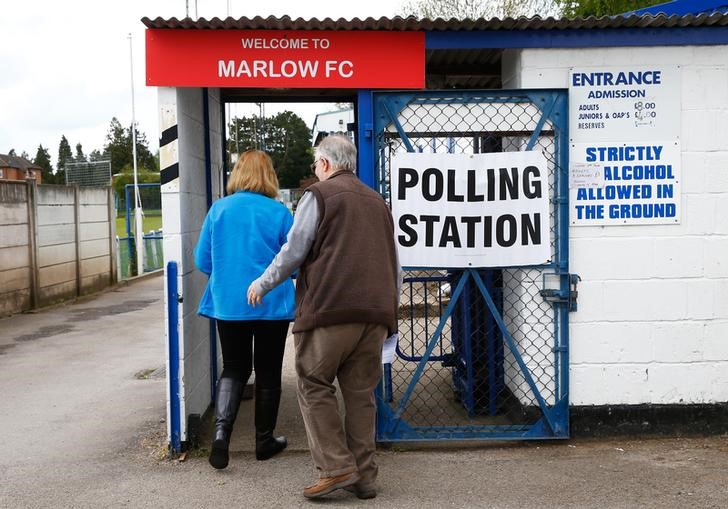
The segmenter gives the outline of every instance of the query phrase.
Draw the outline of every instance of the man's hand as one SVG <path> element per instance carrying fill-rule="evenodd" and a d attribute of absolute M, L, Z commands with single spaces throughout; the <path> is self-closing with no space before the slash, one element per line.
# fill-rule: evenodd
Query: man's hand
<path fill-rule="evenodd" d="M 262 297 L 258 293 L 255 281 L 248 287 L 247 294 L 248 302 L 251 307 L 255 307 L 257 305 L 262 304 Z"/>

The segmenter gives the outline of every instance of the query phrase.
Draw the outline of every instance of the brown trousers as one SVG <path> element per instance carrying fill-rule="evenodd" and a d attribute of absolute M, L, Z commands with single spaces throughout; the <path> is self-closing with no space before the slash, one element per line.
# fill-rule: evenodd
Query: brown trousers
<path fill-rule="evenodd" d="M 375 448 L 375 407 L 374 390 L 382 375 L 381 355 L 382 345 L 387 333 L 387 327 L 383 325 L 360 323 L 353 323 L 322 327 L 295 334 L 296 370 L 298 377 L 298 399 L 306 430 L 310 449 L 314 464 L 322 477 L 330 477 L 358 471 L 361 477 L 360 485 L 372 484 L 376 479 L 378 468 L 374 460 Z M 336 378 L 340 387 L 345 409 L 343 426 L 333 383 Z"/>

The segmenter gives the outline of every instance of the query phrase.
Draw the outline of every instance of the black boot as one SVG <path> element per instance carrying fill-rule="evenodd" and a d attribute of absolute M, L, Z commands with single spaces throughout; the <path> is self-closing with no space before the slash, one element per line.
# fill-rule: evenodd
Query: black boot
<path fill-rule="evenodd" d="M 209 463 L 216 469 L 223 469 L 228 465 L 229 459 L 229 442 L 233 427 L 237 414 L 243 389 L 242 382 L 234 378 L 220 378 L 217 389 L 215 430 L 209 459 Z"/>
<path fill-rule="evenodd" d="M 256 458 L 259 460 L 266 460 L 285 449 L 287 445 L 287 441 L 285 437 L 274 437 L 273 434 L 276 424 L 281 392 L 281 388 L 275 389 L 263 389 L 256 387 L 255 396 L 255 417 L 256 439 Z"/>

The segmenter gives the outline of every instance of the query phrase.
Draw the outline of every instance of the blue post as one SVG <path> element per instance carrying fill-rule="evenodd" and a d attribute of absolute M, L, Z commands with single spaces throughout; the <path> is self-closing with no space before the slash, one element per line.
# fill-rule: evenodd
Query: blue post
<path fill-rule="evenodd" d="M 570 290 L 569 265 L 569 208 L 568 169 L 569 165 L 568 124 L 568 100 L 565 93 L 558 102 L 555 112 L 559 120 L 554 124 L 559 131 L 558 144 L 556 148 L 556 155 L 557 159 L 556 174 L 558 217 L 558 241 L 557 257 L 559 270 L 562 274 L 560 283 L 562 295 L 569 295 Z M 568 329 L 569 317 L 569 303 L 564 303 L 557 307 L 558 316 L 557 325 L 561 328 L 557 332 L 558 356 L 557 368 L 560 374 L 560 384 L 556 391 L 568 412 L 569 398 L 569 367 L 568 363 L 569 351 L 569 333 Z M 569 436 L 569 420 L 567 414 L 563 420 L 563 436 Z"/>
<path fill-rule="evenodd" d="M 371 90 L 359 90 L 357 93 L 357 131 L 358 153 L 358 175 L 361 181 L 373 189 L 378 190 L 378 186 L 375 169 L 375 149 L 376 141 L 374 135 L 374 125 L 373 94 Z"/>
<path fill-rule="evenodd" d="M 383 365 L 384 392 L 384 400 L 387 402 L 392 402 L 393 400 L 392 370 L 392 366 L 390 362 Z"/>
<path fill-rule="evenodd" d="M 465 361 L 465 385 L 464 404 L 469 416 L 472 417 L 476 415 L 475 400 L 475 376 L 474 367 L 475 359 L 473 353 L 473 331 L 471 325 L 471 318 L 472 314 L 470 308 L 473 304 L 473 297 L 471 294 L 470 281 L 464 286 L 460 302 L 461 310 L 463 319 L 461 344 L 463 350 L 462 355 Z"/>
<path fill-rule="evenodd" d="M 499 340 L 497 330 L 497 326 L 492 318 L 483 309 L 483 313 L 486 323 L 484 327 L 485 332 L 487 368 L 488 406 L 488 415 L 492 416 L 497 414 L 497 397 L 500 390 L 500 386 L 496 378 L 496 373 L 503 369 L 503 360 L 500 358 L 496 359 L 496 344 Z M 496 299 L 496 294 L 493 275 L 493 271 L 488 271 L 488 282 L 486 286 L 491 291 L 495 301 L 500 303 L 500 298 Z M 502 309 L 497 310 L 502 313 Z"/>
<path fill-rule="evenodd" d="M 170 407 L 170 448 L 176 452 L 181 452 L 181 431 L 179 383 L 179 346 L 178 323 L 178 286 L 177 279 L 178 271 L 176 262 L 168 262 L 166 271 L 168 318 L 167 328 L 168 334 L 168 357 L 169 361 L 168 384 Z"/>
<path fill-rule="evenodd" d="M 132 185 L 128 184 L 125 187 L 126 228 L 127 240 L 129 257 L 130 261 L 133 257 L 133 241 L 131 233 L 131 217 L 130 213 L 129 190 Z M 129 275 L 131 275 L 131 271 L 130 269 Z"/>

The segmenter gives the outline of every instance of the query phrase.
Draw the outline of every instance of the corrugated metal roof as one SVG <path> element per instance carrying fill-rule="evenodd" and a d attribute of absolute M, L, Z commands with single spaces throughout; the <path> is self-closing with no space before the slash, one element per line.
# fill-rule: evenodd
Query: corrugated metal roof
<path fill-rule="evenodd" d="M 531 18 L 479 19 L 475 20 L 441 19 L 430 20 L 413 17 L 335 19 L 308 19 L 287 17 L 219 18 L 193 20 L 189 18 L 181 19 L 143 18 L 142 22 L 150 29 L 190 29 L 213 30 L 237 29 L 246 30 L 321 30 L 336 31 L 369 30 L 443 32 L 503 31 L 540 31 L 547 34 L 564 30 L 583 30 L 586 34 L 591 29 L 641 29 L 728 26 L 728 14 L 713 12 L 694 15 L 681 15 L 650 14 L 608 17 L 595 17 L 568 19 L 542 18 L 536 16 Z M 426 88 L 433 89 L 466 88 L 498 88 L 502 86 L 500 69 L 502 49 L 496 48 L 457 49 L 449 48 L 431 48 L 426 50 Z M 243 90 L 234 95 L 244 95 L 247 89 Z M 324 96 L 329 90 L 318 90 Z"/>
<path fill-rule="evenodd" d="M 307 19 L 299 18 L 293 19 L 288 16 L 279 17 L 230 18 L 222 19 L 215 17 L 209 20 L 202 18 L 195 20 L 190 18 L 178 19 L 173 17 L 169 19 L 143 17 L 142 22 L 147 28 L 162 29 L 234 29 L 257 30 L 377 30 L 400 31 L 457 31 L 542 30 L 623 28 L 652 28 L 728 26 L 728 14 L 715 12 L 695 15 L 640 15 L 562 19 L 534 17 L 480 19 L 474 20 L 469 19 L 459 20 L 454 18 L 447 20 L 440 18 L 433 20 L 413 17 L 375 18 L 369 17 L 365 19 L 355 18 L 351 20 L 326 18 L 320 20 L 316 18 Z"/>
<path fill-rule="evenodd" d="M 502 49 L 450 49 L 448 50 L 430 50 L 426 52 L 426 88 L 433 89 L 466 88 L 499 88 L 501 84 L 501 59 Z"/>

